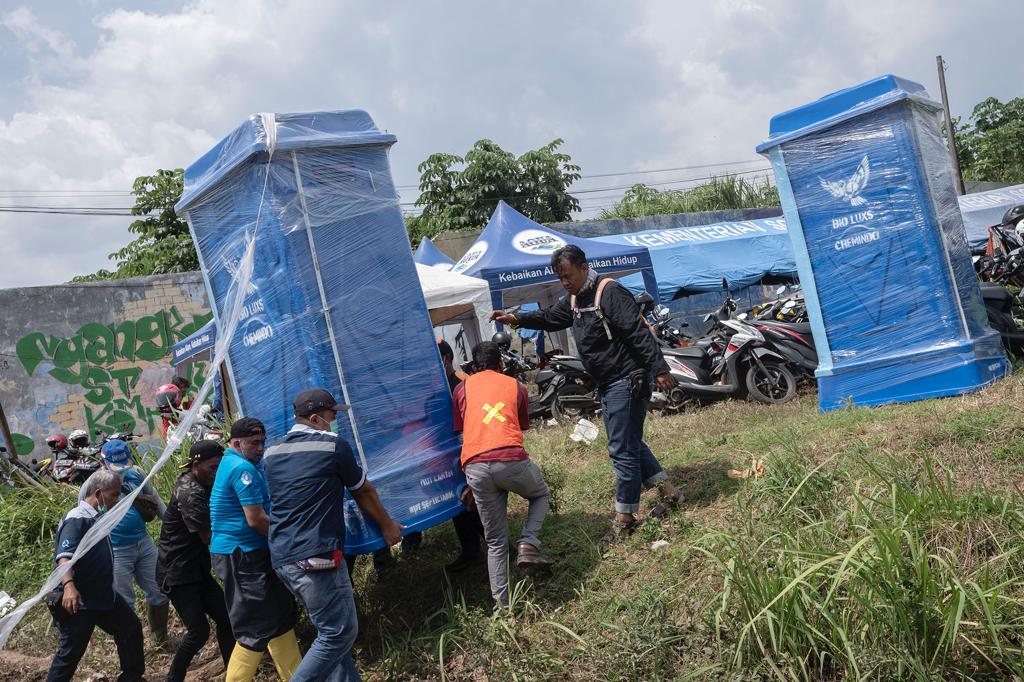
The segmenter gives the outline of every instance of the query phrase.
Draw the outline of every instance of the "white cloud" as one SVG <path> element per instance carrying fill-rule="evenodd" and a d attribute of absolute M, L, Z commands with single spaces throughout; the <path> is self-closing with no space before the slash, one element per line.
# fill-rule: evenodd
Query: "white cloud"
<path fill-rule="evenodd" d="M 754 2 L 679 3 L 670 1 L 479 4 L 475 2 L 386 4 L 361 1 L 340 3 L 197 0 L 164 12 L 98 8 L 83 35 L 62 32 L 42 21 L 46 2 L 0 14 L 0 46 L 13 39 L 27 66 L 20 75 L 19 98 L 0 121 L 0 190 L 128 190 L 135 176 L 190 163 L 251 113 L 360 107 L 400 138 L 391 159 L 398 184 L 416 182 L 415 165 L 433 151 L 465 152 L 475 139 L 487 137 L 518 153 L 560 136 L 586 173 L 755 159 L 753 147 L 766 136 L 770 115 L 888 70 L 924 81 L 934 91 L 934 53 L 948 55 L 955 114 L 986 95 L 1019 96 L 1021 73 L 1010 41 L 992 41 L 994 27 L 1022 18 L 1024 9 L 989 0 L 932 11 L 929 2 Z M 50 283 L 106 265 L 105 256 L 128 241 L 127 219 L 36 216 L 0 212 L 0 242 L 5 245 L 0 287 Z M 131 203 L 124 196 L 68 200 L 82 204 Z M 589 186 L 624 184 L 632 179 L 592 181 Z"/>

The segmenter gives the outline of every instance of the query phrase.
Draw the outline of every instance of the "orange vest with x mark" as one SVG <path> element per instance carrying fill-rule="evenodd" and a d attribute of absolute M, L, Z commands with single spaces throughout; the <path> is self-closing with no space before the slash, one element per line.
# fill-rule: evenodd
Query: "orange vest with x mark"
<path fill-rule="evenodd" d="M 470 375 L 464 382 L 466 403 L 463 425 L 463 442 L 461 456 L 462 467 L 471 459 L 479 454 L 500 448 L 525 445 L 518 415 L 518 405 L 519 389 L 517 380 L 492 370 L 487 370 Z"/>

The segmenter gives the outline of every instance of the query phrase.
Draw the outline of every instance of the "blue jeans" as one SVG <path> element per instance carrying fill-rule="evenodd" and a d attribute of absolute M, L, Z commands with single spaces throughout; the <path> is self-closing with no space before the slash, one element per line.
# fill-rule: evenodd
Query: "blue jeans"
<path fill-rule="evenodd" d="M 628 376 L 608 384 L 601 392 L 602 412 L 608 440 L 608 449 L 616 476 L 616 496 L 615 511 L 619 513 L 634 513 L 638 511 L 642 488 L 648 488 L 668 478 L 650 449 L 643 441 L 643 431 L 647 407 L 646 401 L 635 398 L 630 393 Z"/>
<path fill-rule="evenodd" d="M 276 569 L 277 574 L 289 589 L 306 607 L 310 620 L 317 630 L 317 636 L 292 677 L 290 682 L 300 682 L 328 680 L 332 682 L 359 682 L 360 678 L 352 657 L 352 648 L 358 633 L 358 624 L 351 582 L 346 565 L 343 561 L 338 568 L 324 571 L 305 571 L 296 564 L 288 564 Z"/>
<path fill-rule="evenodd" d="M 139 541 L 129 545 L 113 547 L 114 589 L 134 611 L 135 601 L 135 592 L 132 583 L 132 577 L 144 593 L 147 604 L 156 606 L 168 603 L 168 597 L 161 592 L 156 581 L 156 572 L 158 552 L 151 537 L 147 535 Z"/>

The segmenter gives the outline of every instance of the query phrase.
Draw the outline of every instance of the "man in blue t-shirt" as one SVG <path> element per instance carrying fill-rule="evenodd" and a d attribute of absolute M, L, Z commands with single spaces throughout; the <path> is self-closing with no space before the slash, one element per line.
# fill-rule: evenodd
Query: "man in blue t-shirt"
<path fill-rule="evenodd" d="M 273 505 L 271 510 L 269 539 L 273 566 L 284 583 L 303 603 L 318 634 L 292 678 L 292 682 L 331 680 L 359 681 L 359 675 L 351 655 L 358 628 L 351 583 L 343 556 L 344 538 L 344 496 L 347 489 L 365 516 L 379 527 L 388 546 L 401 541 L 402 526 L 393 520 L 384 508 L 375 490 L 356 461 L 351 446 L 331 429 L 337 413 L 348 408 L 338 403 L 327 390 L 307 389 L 297 393 L 293 403 L 296 424 L 282 440 L 266 452 L 266 475 Z"/>
<path fill-rule="evenodd" d="M 294 599 L 278 578 L 271 565 L 267 539 L 270 502 L 262 461 L 265 444 L 265 427 L 258 419 L 244 418 L 234 421 L 230 431 L 230 446 L 225 452 L 218 469 L 210 495 L 211 551 L 213 567 L 224 585 L 225 600 L 236 641 L 227 669 L 227 680 L 253 680 L 265 650 L 269 651 L 281 678 L 289 679 L 301 660 L 294 629 L 297 617 Z"/>
<path fill-rule="evenodd" d="M 143 591 L 147 607 L 147 618 L 153 640 L 159 645 L 166 644 L 169 607 L 169 598 L 160 591 L 156 578 L 158 551 L 145 525 L 158 517 L 162 520 L 166 510 L 164 503 L 151 483 L 142 484 L 146 474 L 136 463 L 128 445 L 124 440 L 112 439 L 102 445 L 101 460 L 106 469 L 117 474 L 122 482 L 122 493 L 126 494 L 141 486 L 142 490 L 132 506 L 110 534 L 114 560 L 114 588 L 134 610 L 135 604 L 134 580 Z M 84 485 L 78 499 L 84 499 Z"/>
<path fill-rule="evenodd" d="M 126 602 L 114 589 L 114 558 L 109 537 L 104 537 L 84 554 L 61 578 L 60 584 L 46 600 L 60 635 L 58 650 L 51 663 L 47 678 L 47 682 L 63 682 L 71 680 L 97 626 L 112 636 L 116 644 L 121 670 L 118 680 L 142 681 L 144 672 L 143 634 L 139 620 Z M 87 532 L 96 524 L 98 517 L 120 499 L 122 482 L 114 472 L 100 470 L 91 476 L 82 487 L 84 494 L 82 501 L 61 520 L 56 533 L 54 560 L 55 566 L 62 566 L 71 560 Z"/>

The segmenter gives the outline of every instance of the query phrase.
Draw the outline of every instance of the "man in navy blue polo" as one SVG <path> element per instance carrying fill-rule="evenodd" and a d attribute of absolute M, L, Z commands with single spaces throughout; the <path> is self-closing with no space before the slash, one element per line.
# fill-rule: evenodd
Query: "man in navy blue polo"
<path fill-rule="evenodd" d="M 306 389 L 297 394 L 293 403 L 296 422 L 285 438 L 265 452 L 264 461 L 271 502 L 269 540 L 272 563 L 279 577 L 303 604 L 319 634 L 291 678 L 292 682 L 331 680 L 352 681 L 360 679 L 351 654 L 358 628 L 351 583 L 343 557 L 344 537 L 344 496 L 347 489 L 365 516 L 378 525 L 386 542 L 392 546 L 401 540 L 402 526 L 393 520 L 384 508 L 375 490 L 356 461 L 350 445 L 335 433 L 332 426 L 338 412 L 347 409 L 324 389 Z"/>
<path fill-rule="evenodd" d="M 47 601 L 60 636 L 58 650 L 51 663 L 47 678 L 47 682 L 62 682 L 71 680 L 97 626 L 112 636 L 116 644 L 121 670 L 118 681 L 143 681 L 144 668 L 143 639 L 141 624 L 130 606 L 115 589 L 113 551 L 109 537 L 104 537 L 90 549 L 62 576 L 60 585 Z M 87 532 L 95 525 L 99 517 L 115 504 L 121 495 L 122 481 L 114 472 L 101 470 L 91 476 L 83 486 L 84 497 L 61 521 L 56 534 L 54 562 L 58 567 L 71 560 Z"/>

